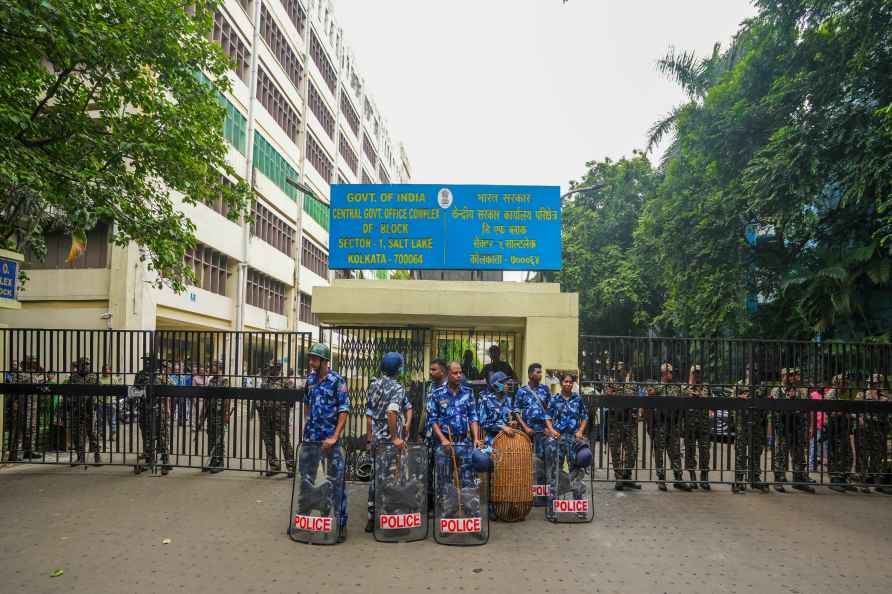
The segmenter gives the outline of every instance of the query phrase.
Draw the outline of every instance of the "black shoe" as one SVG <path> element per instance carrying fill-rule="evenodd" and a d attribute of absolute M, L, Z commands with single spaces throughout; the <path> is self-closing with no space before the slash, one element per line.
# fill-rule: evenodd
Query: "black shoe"
<path fill-rule="evenodd" d="M 882 487 L 877 487 L 876 486 L 875 491 L 879 493 L 888 495 L 892 495 L 892 486 L 880 486 Z"/>
<path fill-rule="evenodd" d="M 831 490 L 841 493 L 845 493 L 847 490 L 845 486 L 839 483 L 834 483 L 829 486 L 830 491 Z"/>
<path fill-rule="evenodd" d="M 268 462 L 268 468 L 265 473 L 265 476 L 270 477 L 280 472 L 282 468 L 278 462 Z"/>
<path fill-rule="evenodd" d="M 638 483 L 630 480 L 626 480 L 624 484 L 624 488 L 630 489 L 641 490 L 642 488 L 641 484 Z"/>
<path fill-rule="evenodd" d="M 660 490 L 665 492 L 668 490 L 665 481 L 661 480 L 660 480 L 656 482 L 659 489 Z"/>
<path fill-rule="evenodd" d="M 675 481 L 677 482 L 673 482 L 673 488 L 686 492 L 690 492 L 691 490 L 691 486 L 686 483 L 682 481 Z"/>
<path fill-rule="evenodd" d="M 364 531 L 367 533 L 372 533 L 374 530 L 374 522 L 372 518 L 368 518 Z"/>
<path fill-rule="evenodd" d="M 866 486 L 862 486 L 860 489 L 861 492 L 865 494 L 870 494 L 871 492 L 870 487 Z"/>
<path fill-rule="evenodd" d="M 7 462 L 17 462 L 18 460 L 17 454 L 15 452 L 11 452 L 8 457 Z"/>
<path fill-rule="evenodd" d="M 737 494 L 744 494 L 745 492 L 745 488 L 743 484 L 737 483 L 733 483 L 732 486 L 732 493 Z"/>
<path fill-rule="evenodd" d="M 23 457 L 27 460 L 37 459 L 41 459 L 43 458 L 43 454 L 38 453 L 34 452 L 26 452 Z"/>
<path fill-rule="evenodd" d="M 858 487 L 855 485 L 847 483 L 844 484 L 845 490 L 849 492 L 858 492 Z"/>
<path fill-rule="evenodd" d="M 208 469 L 209 474 L 215 474 L 220 473 L 224 471 L 224 468 L 217 466 L 218 467 L 213 467 Z"/>
<path fill-rule="evenodd" d="M 172 468 L 170 465 L 163 465 L 161 466 L 161 470 L 160 472 L 162 476 L 166 476 L 167 475 L 171 472 Z"/>
<path fill-rule="evenodd" d="M 696 477 L 696 473 L 694 471 L 690 471 L 690 482 L 689 484 L 692 490 L 694 490 L 698 489 L 698 485 Z"/>
<path fill-rule="evenodd" d="M 798 484 L 793 486 L 794 489 L 813 494 L 816 492 L 814 487 L 809 484 Z"/>
<path fill-rule="evenodd" d="M 209 472 L 210 468 L 207 466 L 202 466 L 201 468 L 201 472 L 205 473 Z"/>
<path fill-rule="evenodd" d="M 343 528 L 342 528 L 339 534 L 337 539 L 337 543 L 341 543 L 345 542 L 347 535 L 347 528 L 345 527 Z"/>
<path fill-rule="evenodd" d="M 623 491 L 625 486 L 623 482 L 624 481 L 616 481 L 614 489 L 617 491 Z"/>
<path fill-rule="evenodd" d="M 294 478 L 295 474 L 295 466 L 293 462 L 289 463 L 286 463 L 287 477 L 290 478 Z"/>
<path fill-rule="evenodd" d="M 783 484 L 779 483 L 775 483 L 774 486 L 774 490 L 777 492 L 782 493 L 786 493 L 786 490 Z"/>
<path fill-rule="evenodd" d="M 770 489 L 768 484 L 764 482 L 755 482 L 750 485 L 754 490 L 758 490 L 764 493 L 768 493 Z"/>
<path fill-rule="evenodd" d="M 94 454 L 94 460 L 92 465 L 95 466 L 100 466 L 102 465 L 101 456 L 98 452 Z"/>
<path fill-rule="evenodd" d="M 700 488 L 706 491 L 710 491 L 711 487 L 709 482 L 702 482 L 701 480 L 700 484 Z"/>
<path fill-rule="evenodd" d="M 137 464 L 133 466 L 133 471 L 135 475 L 139 475 L 147 469 L 141 464 Z"/>

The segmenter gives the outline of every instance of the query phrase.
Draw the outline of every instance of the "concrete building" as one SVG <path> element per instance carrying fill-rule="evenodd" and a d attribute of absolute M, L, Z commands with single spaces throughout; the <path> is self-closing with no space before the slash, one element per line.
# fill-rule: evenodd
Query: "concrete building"
<path fill-rule="evenodd" d="M 0 313 L 0 322 L 12 327 L 59 328 L 281 330 L 315 331 L 319 322 L 312 310 L 313 288 L 329 285 L 335 275 L 328 269 L 329 184 L 408 182 L 412 175 L 406 149 L 393 139 L 334 14 L 335 2 L 328 0 L 225 0 L 215 19 L 212 36 L 236 65 L 229 75 L 234 90 L 218 99 L 227 111 L 224 135 L 229 144 L 229 159 L 238 173 L 255 184 L 254 224 L 228 221 L 220 201 L 192 206 L 178 204 L 196 226 L 197 246 L 186 257 L 196 274 L 197 283 L 181 294 L 152 286 L 154 278 L 142 262 L 136 246 L 116 247 L 109 243 L 109 229 L 103 224 L 89 233 L 86 253 L 71 266 L 64 262 L 71 239 L 60 234 L 48 236 L 48 257 L 42 262 L 26 261 L 25 266 L 30 279 L 21 295 L 22 309 Z M 301 192 L 291 182 L 311 188 L 312 195 Z"/>

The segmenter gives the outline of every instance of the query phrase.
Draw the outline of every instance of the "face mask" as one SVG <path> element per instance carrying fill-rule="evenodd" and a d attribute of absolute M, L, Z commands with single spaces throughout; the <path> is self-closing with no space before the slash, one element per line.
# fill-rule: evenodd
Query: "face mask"
<path fill-rule="evenodd" d="M 499 393 L 503 392 L 504 388 L 504 384 L 499 383 L 495 383 L 497 384 L 494 384 L 495 391 Z"/>

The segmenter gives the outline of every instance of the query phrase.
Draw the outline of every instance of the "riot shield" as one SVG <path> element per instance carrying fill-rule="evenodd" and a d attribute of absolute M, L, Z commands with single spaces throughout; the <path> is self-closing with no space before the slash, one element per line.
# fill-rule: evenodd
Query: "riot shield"
<path fill-rule="evenodd" d="M 434 538 L 439 544 L 468 546 L 485 544 L 488 540 L 489 532 L 488 497 L 488 473 L 479 473 L 474 470 L 472 463 L 473 446 L 464 444 L 454 444 L 451 448 L 437 447 L 435 453 L 435 470 L 434 475 L 435 509 Z"/>
<path fill-rule="evenodd" d="M 293 485 L 290 520 L 288 533 L 291 538 L 298 542 L 314 544 L 336 544 L 339 536 L 338 515 L 344 494 L 344 450 L 337 445 L 325 451 L 320 442 L 303 442 L 298 449 L 298 468 Z"/>
<path fill-rule="evenodd" d="M 426 539 L 428 530 L 427 495 L 427 480 L 428 448 L 421 444 L 408 444 L 403 448 L 398 448 L 388 441 L 375 446 L 374 474 L 375 486 L 375 504 L 374 537 L 378 542 L 407 542 Z"/>
<path fill-rule="evenodd" d="M 545 518 L 550 521 L 560 523 L 585 523 L 593 521 L 593 477 L 590 468 L 580 468 L 575 465 L 574 438 L 563 437 L 557 440 L 549 439 L 546 445 L 546 458 L 549 492 Z"/>
<path fill-rule="evenodd" d="M 548 495 L 550 490 L 548 485 L 545 460 L 546 446 L 548 439 L 543 432 L 536 432 L 533 437 L 533 474 L 532 483 L 533 507 L 546 507 L 548 504 Z"/>

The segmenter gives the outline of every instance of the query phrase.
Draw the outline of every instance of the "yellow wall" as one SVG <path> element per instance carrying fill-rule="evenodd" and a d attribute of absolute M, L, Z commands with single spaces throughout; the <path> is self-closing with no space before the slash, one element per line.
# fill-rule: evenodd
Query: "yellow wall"
<path fill-rule="evenodd" d="M 473 328 L 479 330 L 511 330 L 523 332 L 523 368 L 533 361 L 540 362 L 547 368 L 575 369 L 578 364 L 578 293 L 561 293 L 559 285 L 551 283 L 525 283 L 465 281 L 379 281 L 339 279 L 331 287 L 314 287 L 313 292 L 313 312 L 319 315 L 322 321 L 330 324 L 413 325 L 437 328 Z"/>

